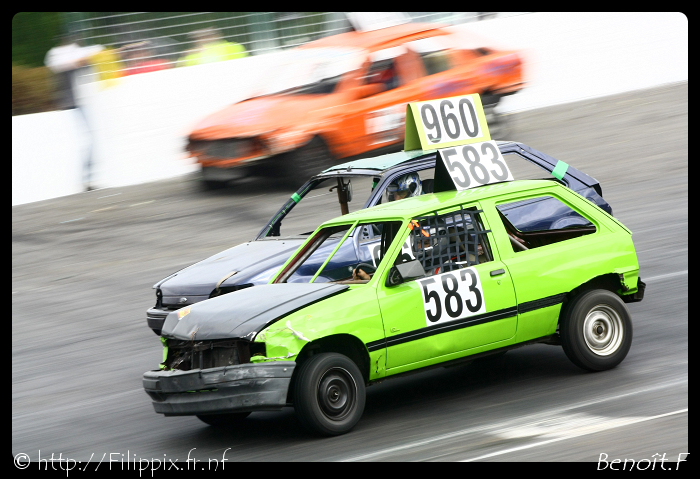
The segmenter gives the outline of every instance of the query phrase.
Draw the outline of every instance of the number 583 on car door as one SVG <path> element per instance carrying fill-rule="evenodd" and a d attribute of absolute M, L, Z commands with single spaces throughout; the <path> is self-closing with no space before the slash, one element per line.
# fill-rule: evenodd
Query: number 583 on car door
<path fill-rule="evenodd" d="M 481 283 L 478 273 L 474 267 L 468 267 L 418 280 L 421 290 L 427 326 L 453 321 L 486 312 L 486 306 Z"/>

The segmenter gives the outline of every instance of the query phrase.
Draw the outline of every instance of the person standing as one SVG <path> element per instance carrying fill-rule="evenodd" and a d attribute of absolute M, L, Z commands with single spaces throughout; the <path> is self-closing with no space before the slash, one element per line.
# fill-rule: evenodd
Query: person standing
<path fill-rule="evenodd" d="M 163 70 L 170 68 L 170 62 L 162 55 L 156 55 L 154 51 L 155 44 L 151 41 L 146 40 L 129 44 L 117 49 L 125 63 L 127 67 L 124 72 L 125 76 Z"/>
<path fill-rule="evenodd" d="M 77 82 L 78 77 L 88 72 L 89 58 L 103 50 L 102 46 L 83 47 L 79 45 L 77 37 L 71 34 L 61 36 L 60 44 L 47 52 L 44 63 L 57 77 L 57 105 L 59 110 L 74 110 L 83 123 L 88 136 L 89 143 L 85 156 L 83 166 L 83 184 L 86 191 L 94 189 L 92 182 L 92 169 L 93 165 L 92 152 L 93 142 L 92 133 L 84 111 L 76 102 Z"/>
<path fill-rule="evenodd" d="M 191 66 L 229 60 L 248 56 L 248 53 L 243 46 L 235 42 L 224 40 L 216 29 L 212 28 L 207 28 L 194 31 L 188 35 L 194 40 L 194 49 L 179 60 L 180 66 Z"/>

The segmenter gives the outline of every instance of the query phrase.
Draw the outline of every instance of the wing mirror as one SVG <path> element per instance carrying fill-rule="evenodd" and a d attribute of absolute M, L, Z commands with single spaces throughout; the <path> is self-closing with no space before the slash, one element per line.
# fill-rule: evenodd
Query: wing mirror
<path fill-rule="evenodd" d="M 398 285 L 404 282 L 424 277 L 425 276 L 425 272 L 421 263 L 417 260 L 413 260 L 411 261 L 393 266 L 390 270 L 386 280 L 386 286 L 390 287 Z"/>
<path fill-rule="evenodd" d="M 352 200 L 352 186 L 351 181 L 352 180 L 348 179 L 348 183 L 344 183 L 344 188 L 345 194 L 347 198 L 347 202 L 351 202 Z"/>
<path fill-rule="evenodd" d="M 338 191 L 339 203 L 347 203 L 352 201 L 353 194 L 352 191 L 352 184 L 349 178 L 347 183 L 343 182 L 341 178 L 338 179 L 339 184 L 336 186 L 332 186 L 328 191 L 330 192 L 342 185 Z"/>

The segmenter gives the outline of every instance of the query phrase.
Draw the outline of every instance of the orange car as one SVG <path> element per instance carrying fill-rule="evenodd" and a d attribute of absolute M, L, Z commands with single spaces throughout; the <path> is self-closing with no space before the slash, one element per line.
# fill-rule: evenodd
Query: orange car
<path fill-rule="evenodd" d="M 515 93 L 523 87 L 520 59 L 517 52 L 465 47 L 465 37 L 432 24 L 409 23 L 379 30 L 362 32 L 355 31 L 327 37 L 286 52 L 289 56 L 285 64 L 276 66 L 264 77 L 270 83 L 253 98 L 229 106 L 203 119 L 190 134 L 187 150 L 201 165 L 205 184 L 209 185 L 249 174 L 274 173 L 301 182 L 341 159 L 372 153 L 376 154 L 402 149 L 406 106 L 410 102 L 479 92 L 488 115 L 503 96 Z"/>

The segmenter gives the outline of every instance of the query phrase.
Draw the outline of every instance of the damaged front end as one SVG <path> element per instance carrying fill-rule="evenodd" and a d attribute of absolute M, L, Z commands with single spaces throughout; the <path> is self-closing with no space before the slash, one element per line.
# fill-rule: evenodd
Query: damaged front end
<path fill-rule="evenodd" d="M 296 363 L 292 361 L 279 361 L 254 365 L 250 361 L 251 355 L 258 357 L 265 354 L 265 343 L 253 343 L 242 339 L 198 341 L 191 341 L 161 338 L 164 346 L 164 356 L 161 370 L 147 371 L 143 377 L 143 387 L 153 401 L 155 411 L 167 416 L 188 415 L 220 414 L 266 410 L 278 410 L 285 406 L 288 388 Z"/>
<path fill-rule="evenodd" d="M 164 347 L 163 361 L 159 370 L 147 371 L 143 376 L 143 387 L 153 401 L 155 411 L 166 416 L 220 414 L 266 410 L 278 410 L 286 405 L 289 387 L 296 364 L 294 360 L 299 348 L 286 349 L 276 344 L 269 347 L 264 338 L 256 338 L 258 332 L 267 331 L 268 326 L 313 303 L 347 290 L 348 285 L 310 284 L 286 284 L 282 285 L 264 285 L 234 292 L 196 303 L 169 313 L 163 325 L 161 340 Z M 287 325 L 285 338 L 294 340 L 299 347 L 309 341 L 300 333 Z"/>
<path fill-rule="evenodd" d="M 164 361 L 161 365 L 161 369 L 168 370 L 176 369 L 186 371 L 194 369 L 208 369 L 217 367 L 238 365 L 250 362 L 251 355 L 265 354 L 265 343 L 251 343 L 245 340 L 186 341 L 162 338 L 167 351 L 164 355 Z"/>

